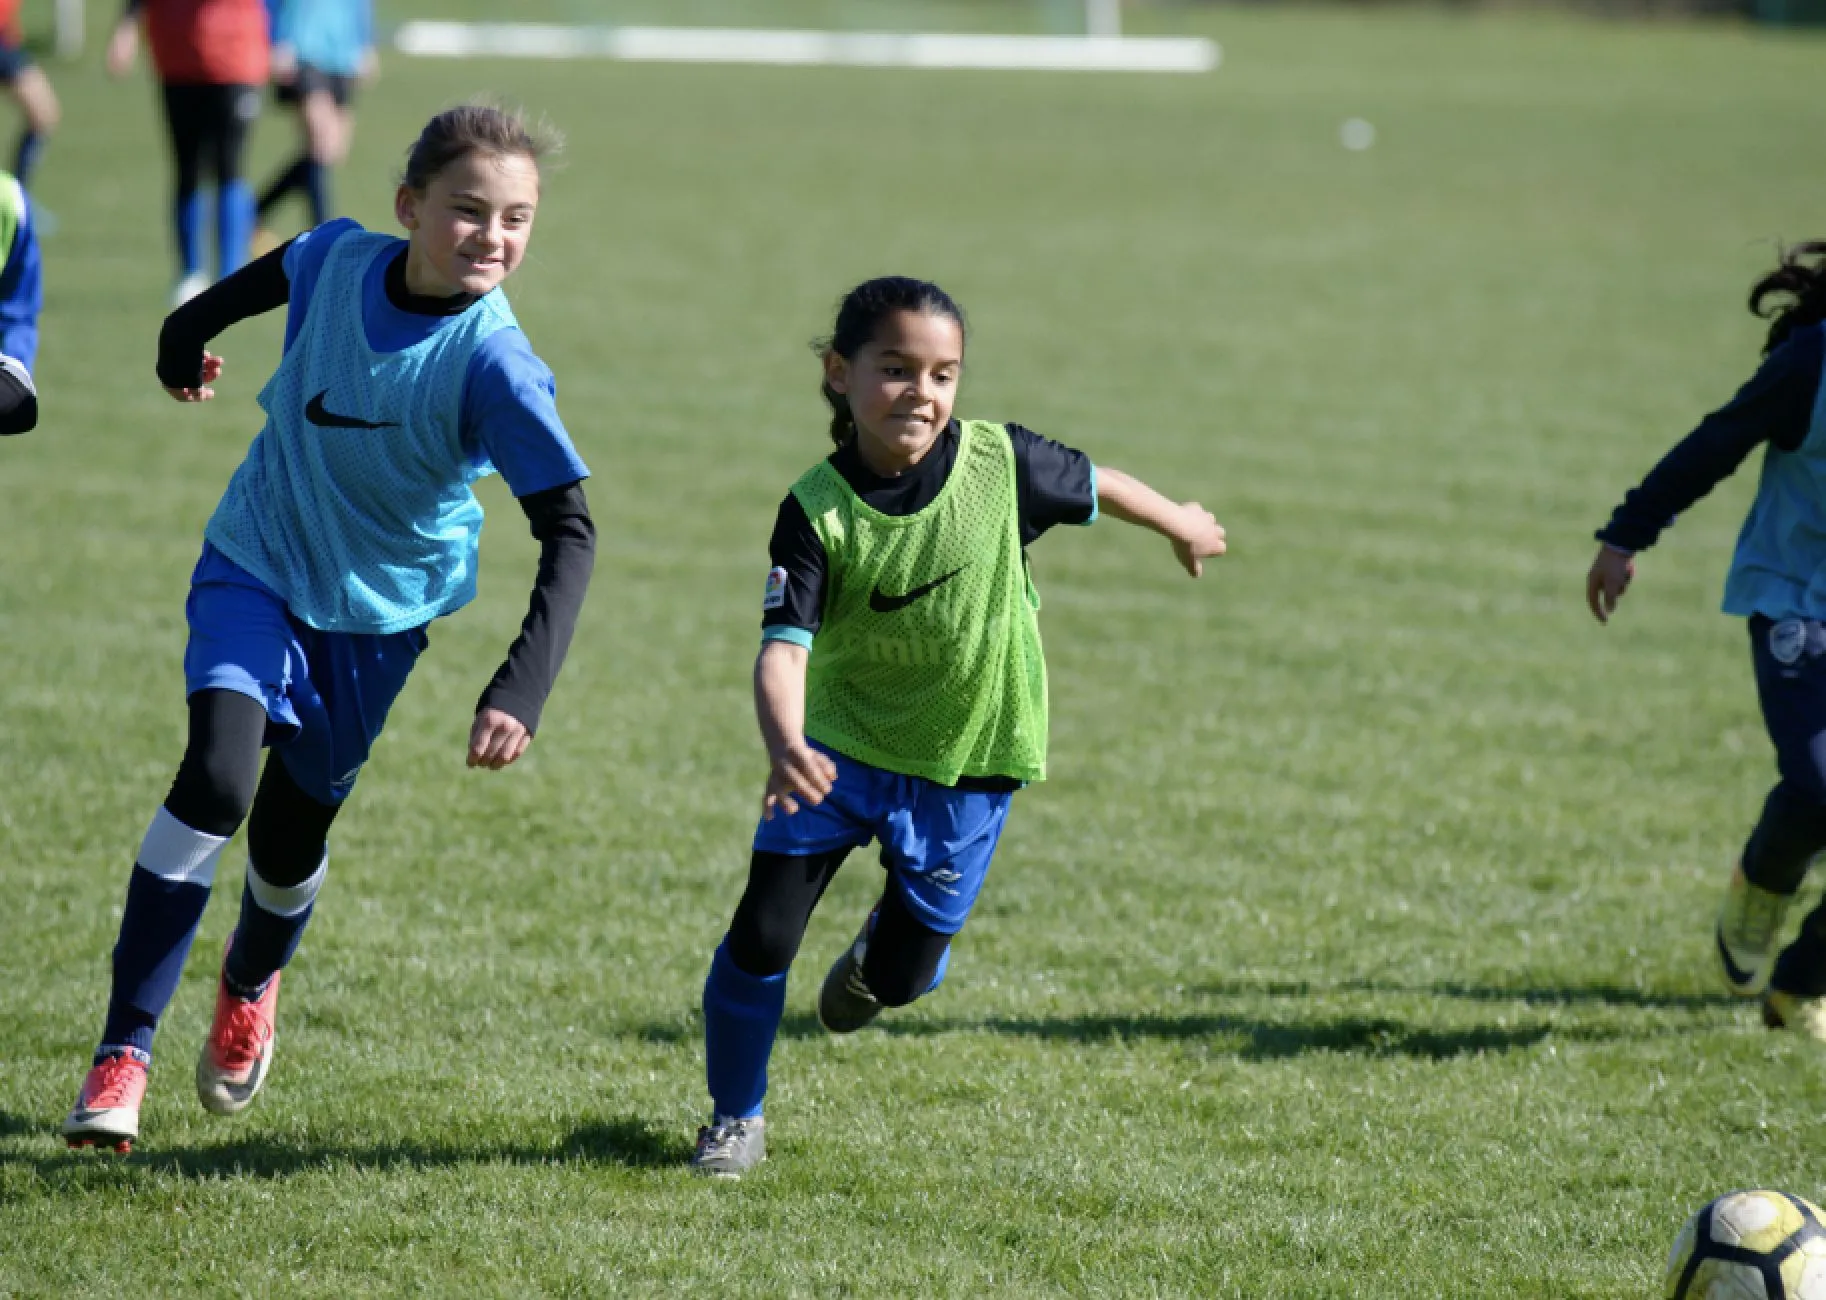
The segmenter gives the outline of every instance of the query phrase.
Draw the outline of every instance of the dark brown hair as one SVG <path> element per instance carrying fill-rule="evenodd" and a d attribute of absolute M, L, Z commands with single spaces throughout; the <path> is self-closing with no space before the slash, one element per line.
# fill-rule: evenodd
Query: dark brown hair
<path fill-rule="evenodd" d="M 1749 308 L 1756 316 L 1772 318 L 1772 322 L 1763 350 L 1765 354 L 1772 352 L 1797 330 L 1826 319 L 1826 241 L 1810 241 L 1782 249 L 1777 269 L 1762 278 L 1753 286 L 1749 298 Z M 1774 296 L 1786 297 L 1787 302 L 1764 310 L 1764 299 Z"/>
<path fill-rule="evenodd" d="M 439 113 L 428 122 L 410 149 L 401 183 L 420 194 L 448 167 L 471 152 L 482 152 L 495 157 L 526 156 L 538 166 L 541 160 L 555 154 L 562 146 L 562 135 L 543 121 L 529 122 L 523 111 L 480 102 L 459 105 Z"/>
<path fill-rule="evenodd" d="M 850 361 L 864 345 L 870 342 L 883 319 L 898 311 L 946 316 L 957 324 L 961 335 L 967 332 L 963 310 L 943 289 L 932 283 L 908 277 L 892 276 L 869 280 L 851 290 L 840 303 L 832 335 L 813 342 L 813 349 L 821 355 L 832 351 Z M 847 398 L 833 390 L 826 380 L 820 389 L 833 414 L 828 431 L 834 443 L 841 448 L 854 434 L 856 428 Z"/>

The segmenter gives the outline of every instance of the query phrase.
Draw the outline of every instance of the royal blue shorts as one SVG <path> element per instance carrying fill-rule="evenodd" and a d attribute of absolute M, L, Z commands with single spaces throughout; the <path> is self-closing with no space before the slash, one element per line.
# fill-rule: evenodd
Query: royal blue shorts
<path fill-rule="evenodd" d="M 956 934 L 962 927 L 982 887 L 1010 807 L 1013 793 L 960 790 L 868 765 L 813 743 L 833 760 L 839 773 L 829 796 L 817 807 L 798 800 L 801 810 L 790 816 L 781 811 L 757 826 L 754 850 L 789 855 L 804 855 L 860 846 L 879 839 L 882 863 L 914 915 L 939 934 Z"/>
<path fill-rule="evenodd" d="M 232 690 L 262 702 L 269 716 L 265 743 L 274 747 L 302 791 L 322 803 L 339 804 L 348 796 L 391 707 L 428 640 L 423 627 L 381 636 L 320 631 L 294 618 L 277 592 L 206 543 L 194 573 L 186 607 L 190 633 L 184 660 L 187 695 L 206 689 Z"/>

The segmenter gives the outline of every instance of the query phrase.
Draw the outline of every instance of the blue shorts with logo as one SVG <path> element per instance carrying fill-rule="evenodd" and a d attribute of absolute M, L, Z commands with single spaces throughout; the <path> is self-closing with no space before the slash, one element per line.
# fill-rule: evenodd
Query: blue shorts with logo
<path fill-rule="evenodd" d="M 834 761 L 838 774 L 830 794 L 817 807 L 800 800 L 797 814 L 778 813 L 758 824 L 753 849 L 785 855 L 805 855 L 881 842 L 881 862 L 912 913 L 927 926 L 940 934 L 956 934 L 962 927 L 982 887 L 1013 798 L 1012 792 L 961 790 L 861 763 L 815 742 L 809 743 Z"/>
<path fill-rule="evenodd" d="M 262 702 L 268 715 L 265 743 L 274 747 L 298 786 L 313 799 L 334 806 L 347 798 L 393 703 L 428 641 L 423 627 L 381 636 L 320 631 L 295 618 L 277 592 L 206 543 L 193 575 L 186 607 L 189 635 L 184 660 L 187 696 L 206 689 L 231 690 Z"/>

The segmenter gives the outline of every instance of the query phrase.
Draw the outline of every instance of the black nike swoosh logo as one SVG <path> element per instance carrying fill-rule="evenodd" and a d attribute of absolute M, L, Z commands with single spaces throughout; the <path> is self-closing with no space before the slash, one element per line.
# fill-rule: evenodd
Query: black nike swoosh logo
<path fill-rule="evenodd" d="M 324 400 L 327 395 L 327 389 L 310 399 L 305 408 L 305 416 L 308 421 L 321 427 L 371 430 L 399 426 L 397 421 L 375 422 L 331 412 L 324 407 Z"/>
<path fill-rule="evenodd" d="M 889 595 L 882 592 L 878 583 L 869 595 L 869 606 L 872 611 L 883 614 L 895 612 L 910 605 L 956 576 L 967 566 L 961 566 L 953 571 L 900 595 Z"/>
<path fill-rule="evenodd" d="M 1715 929 L 1715 940 L 1718 954 L 1728 982 L 1737 990 L 1748 990 L 1755 980 L 1755 972 L 1742 970 L 1735 962 L 1725 944 L 1722 933 Z"/>

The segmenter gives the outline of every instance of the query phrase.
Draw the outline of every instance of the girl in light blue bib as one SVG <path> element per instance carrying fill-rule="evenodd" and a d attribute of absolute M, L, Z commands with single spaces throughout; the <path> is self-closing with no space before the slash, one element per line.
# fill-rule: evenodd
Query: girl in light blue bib
<path fill-rule="evenodd" d="M 1826 247 L 1826 240 L 1787 250 L 1778 268 L 1758 282 L 1749 297 L 1752 312 L 1773 315 L 1761 367 L 1727 405 L 1710 415 L 1628 495 L 1597 535 L 1601 545 L 1587 577 L 1587 603 L 1600 622 L 1607 622 L 1634 576 L 1634 554 L 1652 545 L 1664 528 L 1732 472 L 1758 446 L 1766 445 L 1757 494 L 1739 535 L 1724 594 L 1724 612 L 1746 618 L 1761 709 L 1777 754 L 1779 778 L 1730 878 L 1715 930 L 1716 959 L 1728 987 L 1742 996 L 1762 995 L 1764 1020 L 1772 1027 L 1790 1026 L 1826 1041 L 1826 906 L 1814 909 L 1791 944 L 1775 955 L 1786 912 L 1814 857 L 1826 848 L 1826 392 L 1821 381 L 1826 349 Z"/>
<path fill-rule="evenodd" d="M 283 358 L 257 398 L 266 419 L 207 526 L 186 609 L 189 740 L 174 783 L 142 841 L 128 888 L 101 1046 L 63 1130 L 70 1144 L 128 1149 L 135 1140 L 156 1025 L 173 994 L 226 842 L 247 818 L 249 858 L 240 915 L 218 979 L 215 1017 L 195 1069 L 199 1102 L 214 1113 L 233 1114 L 250 1104 L 271 1066 L 279 975 L 296 950 L 328 869 L 327 834 L 427 639 L 428 624 L 474 599 L 482 511 L 469 485 L 497 470 L 507 481 L 543 547 L 538 579 L 520 634 L 479 699 L 468 739 L 468 766 L 500 770 L 525 753 L 569 643 L 593 564 L 594 530 L 581 483 L 588 473 L 558 416 L 552 374 L 532 351 L 499 287 L 523 260 L 541 195 L 539 160 L 552 143 L 515 114 L 472 104 L 437 115 L 412 147 L 395 205 L 406 239 L 332 220 L 243 268 L 172 313 L 160 334 L 159 381 L 182 403 L 212 400 L 224 363 L 205 346 L 233 322 L 284 305 L 287 315 Z"/>

